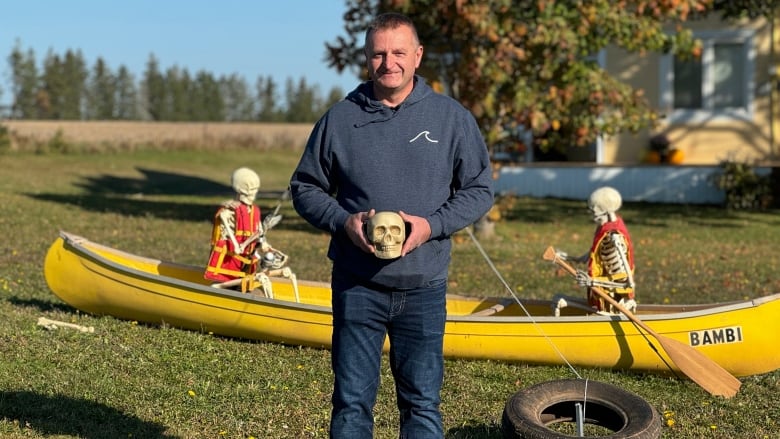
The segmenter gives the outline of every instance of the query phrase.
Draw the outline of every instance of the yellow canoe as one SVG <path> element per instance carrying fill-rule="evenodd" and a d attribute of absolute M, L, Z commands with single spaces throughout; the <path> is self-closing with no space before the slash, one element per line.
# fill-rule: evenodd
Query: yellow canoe
<path fill-rule="evenodd" d="M 327 283 L 300 281 L 297 301 L 291 283 L 285 279 L 273 279 L 274 298 L 211 287 L 202 277 L 203 267 L 185 265 L 138 256 L 92 242 L 82 237 L 62 232 L 49 249 L 44 262 L 45 279 L 53 293 L 70 306 L 94 315 L 107 315 L 122 319 L 158 324 L 240 338 L 325 348 L 330 348 L 331 324 L 330 289 Z M 549 301 L 470 297 L 449 295 L 447 304 L 448 314 L 444 345 L 445 356 L 453 358 L 483 359 L 544 365 L 570 364 L 574 367 L 595 367 L 661 373 L 679 373 L 678 369 L 653 339 L 623 316 L 588 315 L 574 308 L 564 308 L 562 317 L 553 317 Z M 635 315 L 658 334 L 692 346 L 735 376 L 747 376 L 780 369 L 780 352 L 776 347 L 776 339 L 780 331 L 780 293 L 747 301 L 706 305 L 641 305 Z"/>

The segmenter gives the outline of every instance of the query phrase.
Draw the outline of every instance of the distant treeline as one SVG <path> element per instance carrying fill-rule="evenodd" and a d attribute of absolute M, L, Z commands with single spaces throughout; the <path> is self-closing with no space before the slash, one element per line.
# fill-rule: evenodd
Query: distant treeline
<path fill-rule="evenodd" d="M 336 86 L 323 98 L 318 86 L 308 84 L 304 77 L 295 82 L 291 77 L 286 79 L 284 94 L 280 95 L 279 85 L 271 78 L 259 76 L 252 88 L 246 79 L 236 74 L 216 77 L 213 73 L 202 70 L 192 74 L 185 68 L 174 66 L 162 72 L 155 56 L 151 53 L 141 79 L 136 79 L 127 67 L 122 64 L 113 71 L 100 56 L 91 67 L 87 65 L 80 50 L 68 50 L 64 55 L 48 52 L 39 68 L 33 49 L 22 51 L 18 42 L 8 59 L 11 70 L 11 105 L 0 116 L 28 120 L 139 120 L 162 121 L 248 121 L 304 123 L 316 121 L 329 106 L 344 97 L 346 92 Z"/>

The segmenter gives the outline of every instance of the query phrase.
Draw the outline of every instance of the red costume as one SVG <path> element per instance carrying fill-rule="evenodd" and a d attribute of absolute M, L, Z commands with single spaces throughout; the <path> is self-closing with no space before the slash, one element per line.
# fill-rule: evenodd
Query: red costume
<path fill-rule="evenodd" d="M 220 207 L 215 215 L 212 238 L 212 250 L 204 277 L 217 282 L 222 282 L 244 277 L 249 274 L 255 274 L 258 260 L 253 254 L 257 245 L 257 239 L 249 244 L 241 254 L 237 254 L 232 241 L 228 238 L 222 236 L 220 214 L 225 208 L 234 210 L 235 227 L 234 234 L 239 246 L 261 228 L 261 212 L 258 206 L 239 203 L 237 207 L 233 208 L 228 205 Z"/>
<path fill-rule="evenodd" d="M 614 272 L 610 273 L 607 269 L 607 265 L 602 259 L 602 254 L 600 250 L 602 242 L 607 235 L 614 232 L 618 233 L 622 236 L 627 248 L 627 254 L 625 255 L 632 276 L 634 272 L 634 251 L 630 236 L 622 218 L 616 217 L 615 221 L 607 222 L 597 228 L 589 255 L 588 264 L 588 274 L 595 281 L 602 281 L 623 282 L 628 279 L 628 273 L 624 272 Z M 625 286 L 627 287 L 605 288 L 612 295 L 618 295 L 615 300 L 620 300 L 621 298 L 634 299 L 634 287 Z M 588 304 L 596 308 L 602 312 L 605 308 L 604 300 L 596 293 L 589 291 L 588 298 Z"/>

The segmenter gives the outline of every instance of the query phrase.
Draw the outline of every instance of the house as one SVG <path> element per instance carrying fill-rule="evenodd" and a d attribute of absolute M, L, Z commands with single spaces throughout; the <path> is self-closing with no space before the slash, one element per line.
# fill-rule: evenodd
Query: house
<path fill-rule="evenodd" d="M 714 204 L 723 203 L 725 195 L 712 179 L 720 170 L 719 165 L 726 160 L 755 164 L 757 175 L 768 175 L 780 157 L 780 12 L 773 20 L 761 19 L 726 22 L 716 15 L 700 21 L 691 21 L 686 24 L 703 44 L 701 60 L 681 62 L 670 55 L 630 53 L 614 47 L 603 50 L 595 59 L 601 66 L 622 81 L 643 92 L 662 117 L 657 129 L 605 137 L 587 148 L 570 147 L 567 152 L 568 162 L 539 162 L 527 155 L 524 166 L 503 166 L 497 173 L 496 192 L 526 196 L 586 199 L 592 190 L 603 185 L 611 185 L 620 190 L 626 200 L 669 203 Z M 660 134 L 679 152 L 677 165 L 648 164 L 646 159 L 652 138 Z"/>
<path fill-rule="evenodd" d="M 645 91 L 645 95 L 656 107 L 662 117 L 658 131 L 652 132 L 647 131 L 637 135 L 623 134 L 604 140 L 601 155 L 602 163 L 635 163 L 643 160 L 653 134 L 665 133 L 672 147 L 682 151 L 682 163 L 712 165 L 728 160 L 756 163 L 765 163 L 777 159 L 780 152 L 780 94 L 778 87 L 780 36 L 780 15 L 773 20 L 762 19 L 727 22 L 714 15 L 705 20 L 688 22 L 687 26 L 702 43 L 701 60 L 682 62 L 669 55 L 653 54 L 642 56 L 610 48 L 605 55 L 605 68 L 621 80 Z"/>

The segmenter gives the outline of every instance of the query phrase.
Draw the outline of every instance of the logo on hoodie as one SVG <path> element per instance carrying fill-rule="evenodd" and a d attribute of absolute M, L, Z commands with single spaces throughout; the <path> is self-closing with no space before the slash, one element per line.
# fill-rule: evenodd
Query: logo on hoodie
<path fill-rule="evenodd" d="M 425 140 L 430 143 L 438 143 L 438 140 L 431 139 L 429 136 L 430 132 L 426 130 L 421 132 L 409 141 L 409 143 L 412 143 L 419 139 L 420 137 L 424 137 Z"/>

